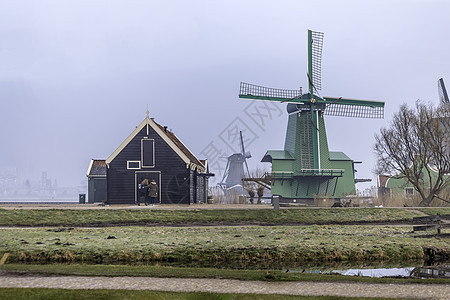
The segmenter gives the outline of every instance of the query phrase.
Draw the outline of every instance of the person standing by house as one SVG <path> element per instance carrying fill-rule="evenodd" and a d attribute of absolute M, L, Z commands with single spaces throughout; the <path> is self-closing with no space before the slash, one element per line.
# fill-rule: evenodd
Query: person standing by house
<path fill-rule="evenodd" d="M 154 178 L 151 182 L 148 189 L 149 193 L 148 194 L 150 198 L 150 205 L 152 206 L 156 203 L 158 195 L 158 186 Z M 147 206 L 147 201 L 146 204 Z"/>
<path fill-rule="evenodd" d="M 142 177 L 139 186 L 139 196 L 137 201 L 137 205 L 140 206 L 140 203 L 142 199 L 144 203 L 147 203 L 148 194 L 149 180 L 147 175 L 144 180 Z"/>
<path fill-rule="evenodd" d="M 259 186 L 257 189 L 257 193 L 258 197 L 257 204 L 261 204 L 261 200 L 264 194 L 264 186 Z"/>
<path fill-rule="evenodd" d="M 252 188 L 251 187 L 248 187 L 244 189 L 248 192 L 250 198 L 249 201 L 250 199 L 250 204 L 253 204 L 254 200 L 255 193 L 254 192 Z"/>

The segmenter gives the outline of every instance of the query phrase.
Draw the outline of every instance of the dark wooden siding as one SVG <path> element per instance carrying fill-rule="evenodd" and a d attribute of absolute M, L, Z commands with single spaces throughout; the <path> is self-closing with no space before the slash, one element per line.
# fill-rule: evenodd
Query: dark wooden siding
<path fill-rule="evenodd" d="M 147 129 L 145 126 L 111 162 L 107 170 L 108 186 L 108 191 L 107 195 L 109 204 L 131 204 L 135 203 L 135 193 L 136 189 L 135 174 L 136 171 L 161 171 L 161 203 L 166 204 L 190 204 L 190 172 L 185 163 L 167 143 L 149 126 L 149 135 L 147 135 Z M 139 170 L 127 170 L 127 161 L 141 161 L 141 140 L 145 138 L 154 139 L 155 155 L 154 168 L 142 168 Z"/>
<path fill-rule="evenodd" d="M 145 167 L 154 167 L 154 140 L 152 139 L 143 139 L 145 140 L 141 140 L 141 148 L 142 154 L 141 152 L 142 158 L 142 166 Z"/>

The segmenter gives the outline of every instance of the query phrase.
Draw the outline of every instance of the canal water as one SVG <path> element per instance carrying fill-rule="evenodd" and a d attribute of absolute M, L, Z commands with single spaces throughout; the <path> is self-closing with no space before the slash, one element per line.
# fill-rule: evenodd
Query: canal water
<path fill-rule="evenodd" d="M 419 262 L 403 265 L 400 263 L 396 264 L 382 265 L 379 264 L 369 265 L 336 264 L 332 263 L 328 265 L 293 265 L 261 264 L 256 264 L 246 265 L 236 261 L 236 264 L 206 265 L 190 265 L 190 267 L 207 268 L 232 269 L 241 270 L 276 270 L 288 273 L 303 273 L 351 276 L 358 276 L 378 278 L 386 277 L 395 278 L 437 278 L 450 279 L 450 263 L 445 263 L 437 265 L 424 265 Z M 158 262 L 149 264 L 154 265 L 163 266 L 182 267 L 186 266 L 184 263 L 174 262 L 164 263 Z"/>
<path fill-rule="evenodd" d="M 297 273 L 295 272 L 322 274 L 331 274 L 349 276 L 357 276 L 379 278 L 385 277 L 410 278 L 445 278 L 450 279 L 450 265 L 441 265 L 437 266 L 425 266 L 415 267 L 393 268 L 362 268 L 340 269 L 303 269 L 301 270 L 297 269 L 293 270 L 287 269 L 286 272 Z"/>
<path fill-rule="evenodd" d="M 379 278 L 382 277 L 410 277 L 411 274 L 415 268 L 413 267 L 410 267 L 406 268 L 389 268 L 367 269 L 352 269 L 346 270 L 341 273 L 340 274 L 348 276 L 354 276 L 375 277 Z M 334 271 L 337 272 L 339 271 Z"/>

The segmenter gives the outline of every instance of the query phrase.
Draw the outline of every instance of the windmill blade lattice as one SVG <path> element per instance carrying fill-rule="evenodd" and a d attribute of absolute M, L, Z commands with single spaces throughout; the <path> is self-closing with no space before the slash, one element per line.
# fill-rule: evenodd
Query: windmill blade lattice
<path fill-rule="evenodd" d="M 258 97 L 264 97 L 267 101 L 267 98 L 272 98 L 281 100 L 286 99 L 290 99 L 299 98 L 303 95 L 300 90 L 294 90 L 278 89 L 265 87 L 247 83 L 241 81 L 239 96 L 242 98 L 250 98 L 254 99 Z"/>
<path fill-rule="evenodd" d="M 311 72 L 310 77 L 312 74 L 312 81 L 313 85 L 316 90 L 321 90 L 321 67 L 322 53 L 323 41 L 324 33 L 321 32 L 311 31 Z"/>
<path fill-rule="evenodd" d="M 384 118 L 384 106 L 381 107 L 377 106 L 368 106 L 345 104 L 333 103 L 328 105 L 324 112 L 324 115 L 335 116 L 349 117 L 364 118 L 371 118 L 380 119 Z"/>

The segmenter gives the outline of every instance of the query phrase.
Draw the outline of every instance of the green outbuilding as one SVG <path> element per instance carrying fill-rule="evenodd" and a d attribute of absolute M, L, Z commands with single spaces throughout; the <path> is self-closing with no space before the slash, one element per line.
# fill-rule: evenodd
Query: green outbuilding
<path fill-rule="evenodd" d="M 417 191 L 414 186 L 404 175 L 398 174 L 392 176 L 384 175 L 378 175 L 378 195 L 384 204 L 390 206 L 396 205 L 397 206 L 417 206 L 420 202 L 422 200 L 420 195 Z M 438 171 L 434 168 L 428 165 L 426 168 L 422 170 L 422 174 L 426 177 L 430 175 L 432 184 L 436 181 Z M 441 192 L 440 198 L 447 198 L 450 194 L 450 185 Z M 435 199 L 434 201 L 436 205 L 442 205 L 441 200 Z M 426 186 L 430 183 L 425 180 L 421 183 Z M 450 178 L 450 174 L 445 175 L 445 177 Z M 448 182 L 450 179 L 446 179 Z"/>

